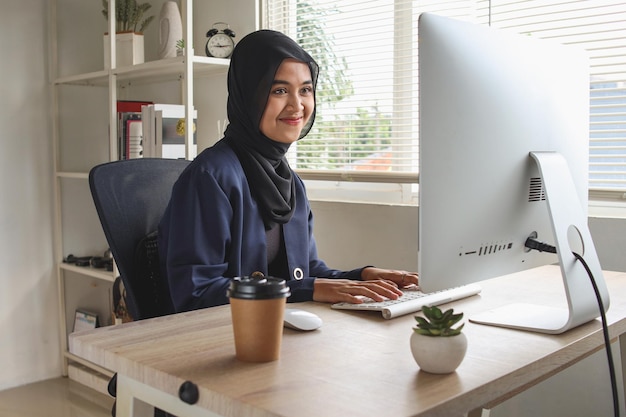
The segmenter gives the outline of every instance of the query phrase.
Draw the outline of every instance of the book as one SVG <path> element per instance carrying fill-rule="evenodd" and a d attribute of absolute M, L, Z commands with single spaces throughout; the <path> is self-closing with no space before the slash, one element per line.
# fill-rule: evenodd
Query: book
<path fill-rule="evenodd" d="M 143 157 L 143 147 L 142 143 L 143 137 L 143 128 L 141 119 L 141 115 L 134 115 L 126 121 L 125 142 L 125 159 L 134 158 L 139 158 Z"/>
<path fill-rule="evenodd" d="M 94 329 L 99 327 L 99 322 L 98 315 L 93 312 L 81 309 L 77 309 L 75 312 L 75 316 L 73 332 L 77 332 L 82 331 Z"/>
<path fill-rule="evenodd" d="M 135 101 L 117 100 L 118 150 L 118 159 L 138 158 L 143 156 L 143 126 L 141 122 L 143 106 L 152 104 L 152 102 L 146 101 Z"/>

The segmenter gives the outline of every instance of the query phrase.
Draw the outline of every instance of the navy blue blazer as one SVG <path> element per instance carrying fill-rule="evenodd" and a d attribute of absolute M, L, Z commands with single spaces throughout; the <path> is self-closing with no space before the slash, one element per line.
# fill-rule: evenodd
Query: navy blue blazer
<path fill-rule="evenodd" d="M 250 275 L 257 271 L 267 274 L 267 258 L 266 231 L 256 203 L 251 194 L 245 174 L 233 150 L 222 140 L 212 147 L 205 149 L 185 170 L 173 187 L 171 199 L 159 226 L 159 253 L 161 261 L 161 272 L 167 279 L 176 312 L 219 305 L 228 303 L 226 292 L 232 277 Z M 313 231 L 313 217 L 302 180 L 294 173 L 296 181 L 296 209 L 290 221 L 282 226 L 290 276 L 281 278 L 286 279 L 291 291 L 290 302 L 312 300 L 314 277 L 360 279 L 362 268 L 350 271 L 331 270 L 318 256 Z"/>

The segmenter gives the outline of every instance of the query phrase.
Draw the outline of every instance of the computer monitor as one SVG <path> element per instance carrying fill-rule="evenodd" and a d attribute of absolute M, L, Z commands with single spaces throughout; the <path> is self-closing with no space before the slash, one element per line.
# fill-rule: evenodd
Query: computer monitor
<path fill-rule="evenodd" d="M 560 333 L 599 317 L 600 313 L 591 282 L 581 262 L 574 257 L 573 250 L 582 255 L 593 272 L 606 310 L 610 300 L 587 224 L 589 101 L 589 80 L 588 60 L 583 52 L 530 36 L 514 35 L 488 27 L 426 13 L 419 17 L 419 119 L 420 126 L 419 159 L 419 226 L 418 267 L 421 287 L 428 292 L 492 278 L 551 263 L 560 263 L 564 286 L 564 308 L 556 309 L 530 303 L 504 306 L 500 309 L 469 317 L 470 321 L 548 333 Z M 528 237 L 554 245 L 558 255 L 529 249 L 524 245 Z"/>

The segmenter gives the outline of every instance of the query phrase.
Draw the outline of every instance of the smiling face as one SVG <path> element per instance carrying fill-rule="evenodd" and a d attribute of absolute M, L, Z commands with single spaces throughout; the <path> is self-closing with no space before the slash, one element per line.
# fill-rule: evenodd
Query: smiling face
<path fill-rule="evenodd" d="M 279 67 L 275 75 L 267 102 L 259 126 L 262 133 L 269 138 L 277 142 L 290 144 L 298 140 L 302 130 L 310 118 L 315 108 L 314 91 L 310 68 L 307 64 L 293 59 L 285 59 Z"/>

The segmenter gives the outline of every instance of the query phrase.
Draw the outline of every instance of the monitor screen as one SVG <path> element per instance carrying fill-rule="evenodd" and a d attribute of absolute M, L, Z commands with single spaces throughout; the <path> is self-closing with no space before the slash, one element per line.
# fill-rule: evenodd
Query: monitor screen
<path fill-rule="evenodd" d="M 419 18 L 419 52 L 420 136 L 419 155 L 420 179 L 418 264 L 421 288 L 428 292 L 492 278 L 551 263 L 561 264 L 568 304 L 550 323 L 537 323 L 544 310 L 527 305 L 515 305 L 496 313 L 486 313 L 487 317 L 517 316 L 505 320 L 508 327 L 558 333 L 598 317 L 599 312 L 591 284 L 582 265 L 571 252 L 584 252 L 584 259 L 591 264 L 608 307 L 608 295 L 587 225 L 589 101 L 589 70 L 586 54 L 572 48 L 527 36 L 510 34 L 484 26 L 424 13 Z M 555 246 L 558 254 L 530 250 L 524 244 L 530 236 Z"/>

